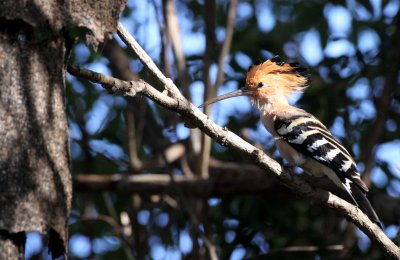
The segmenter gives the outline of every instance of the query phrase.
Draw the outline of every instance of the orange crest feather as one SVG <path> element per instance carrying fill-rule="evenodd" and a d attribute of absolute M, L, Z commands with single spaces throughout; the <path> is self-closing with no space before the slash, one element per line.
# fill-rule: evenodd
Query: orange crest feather
<path fill-rule="evenodd" d="M 309 81 L 309 78 L 307 74 L 306 69 L 299 67 L 299 65 L 295 63 L 286 63 L 282 61 L 277 55 L 275 57 L 264 62 L 259 65 L 255 65 L 251 66 L 246 76 L 246 86 L 250 89 L 254 90 L 258 88 L 262 82 L 267 87 L 265 90 L 269 95 L 274 94 L 282 94 L 286 96 L 294 92 L 302 91 L 307 85 Z"/>

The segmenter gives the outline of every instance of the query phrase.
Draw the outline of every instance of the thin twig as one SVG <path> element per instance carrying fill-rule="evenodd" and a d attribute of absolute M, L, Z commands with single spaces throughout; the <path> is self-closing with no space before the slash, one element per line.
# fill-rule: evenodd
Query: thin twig
<path fill-rule="evenodd" d="M 343 250 L 344 246 L 342 245 L 330 245 L 328 246 L 322 246 L 324 247 L 318 246 L 292 246 L 280 248 L 275 248 L 270 250 L 268 253 L 269 254 L 280 252 L 311 252 L 330 251 L 338 251 Z"/>
<path fill-rule="evenodd" d="M 205 99 L 209 99 L 216 95 L 218 89 L 223 83 L 225 76 L 225 60 L 229 53 L 233 37 L 234 28 L 236 21 L 236 14 L 237 0 L 231 0 L 229 6 L 228 15 L 226 24 L 226 34 L 223 42 L 221 51 L 218 59 L 217 78 L 214 84 L 212 86 L 209 77 L 209 71 L 215 46 L 214 45 L 214 40 L 215 20 L 215 15 L 210 16 L 209 13 L 214 14 L 214 10 L 207 11 L 206 19 L 212 21 L 206 21 L 206 45 L 204 77 L 205 91 Z M 206 178 L 208 175 L 208 170 L 212 143 L 210 138 L 203 134 L 201 152 L 198 159 L 197 173 Z M 211 115 L 211 106 L 205 107 L 205 115 Z M 210 8 L 215 8 L 215 4 L 214 1 L 210 1 Z"/>
<path fill-rule="evenodd" d="M 224 78 L 225 56 L 229 54 L 233 33 L 233 29 L 235 22 L 235 18 L 237 1 L 235 0 L 230 1 L 227 22 L 226 35 L 218 61 L 218 75 L 215 83 L 212 86 L 210 79 L 210 69 L 213 58 L 213 54 L 215 53 L 215 38 L 216 16 L 215 0 L 206 0 L 205 6 L 206 32 L 205 31 L 206 45 L 205 58 L 203 75 L 205 90 L 205 98 L 207 99 L 216 95 L 218 89 Z M 197 157 L 196 174 L 206 179 L 209 175 L 209 168 L 211 152 L 212 142 L 211 138 L 204 133 L 201 136 L 201 149 L 200 153 Z M 202 216 L 204 227 L 205 235 L 211 242 L 211 231 L 210 224 L 207 220 L 208 206 L 208 202 L 204 201 L 199 205 L 201 208 L 200 216 Z M 205 114 L 210 116 L 211 112 L 211 106 L 205 108 Z M 209 253 L 211 258 L 213 257 L 212 247 L 208 246 Z"/>
<path fill-rule="evenodd" d="M 125 110 L 126 120 L 127 133 L 128 145 L 128 150 L 130 166 L 133 172 L 139 171 L 137 170 L 141 168 L 142 168 L 143 163 L 142 162 L 139 158 L 137 150 L 138 148 L 137 143 L 135 121 L 135 117 L 132 106 L 132 103 L 128 101 L 128 105 L 127 105 Z"/>
<path fill-rule="evenodd" d="M 381 96 L 378 101 L 376 107 L 377 111 L 375 119 L 368 132 L 368 136 L 365 154 L 363 161 L 365 165 L 365 169 L 362 178 L 369 188 L 371 184 L 371 174 L 376 161 L 375 158 L 376 146 L 381 140 L 385 132 L 385 127 L 392 98 L 392 95 L 398 85 L 398 81 L 400 64 L 400 51 L 398 47 L 400 44 L 400 31 L 397 30 L 389 52 L 388 59 L 390 60 L 385 63 L 391 65 L 384 68 L 386 69 L 385 82 Z M 396 27 L 400 27 L 400 12 L 396 18 Z"/>
<path fill-rule="evenodd" d="M 215 0 L 206 0 L 204 5 L 205 33 L 205 49 L 203 63 L 203 71 L 204 97 L 204 101 L 214 96 L 216 92 L 211 82 L 210 75 L 210 69 L 214 58 L 216 46 L 215 32 L 216 22 L 216 13 Z M 199 134 L 201 135 L 193 135 L 201 139 L 195 141 L 200 142 L 200 151 L 196 153 L 196 157 L 195 174 L 204 178 L 207 178 L 209 174 L 208 171 L 208 165 L 210 156 L 211 146 L 211 138 L 204 133 Z M 212 106 L 208 106 L 204 108 L 204 113 L 208 116 L 212 113 Z M 197 129 L 193 129 L 192 132 L 198 131 Z"/>
<path fill-rule="evenodd" d="M 143 64 L 156 78 L 169 92 L 171 96 L 177 95 L 181 95 L 178 89 L 172 81 L 171 79 L 165 77 L 164 75 L 154 62 L 138 43 L 132 36 L 124 27 L 119 21 L 117 28 L 117 31 L 119 36 L 124 43 L 135 52 L 139 59 Z"/>
<path fill-rule="evenodd" d="M 162 20 L 161 14 L 160 14 L 158 5 L 158 1 L 154 0 L 152 0 L 151 3 L 153 6 L 156 15 L 155 16 L 156 20 L 158 24 L 159 31 L 161 42 L 161 46 L 160 59 L 162 63 L 162 66 L 164 73 L 167 77 L 171 77 L 172 73 L 171 68 L 171 63 L 169 59 L 169 51 L 168 53 L 169 47 L 169 42 L 166 25 Z"/>
<path fill-rule="evenodd" d="M 218 73 L 216 81 L 214 85 L 214 88 L 218 89 L 218 87 L 222 85 L 224 81 L 225 75 L 224 69 L 226 64 L 226 57 L 227 57 L 229 53 L 231 48 L 234 30 L 235 25 L 236 21 L 236 14 L 237 0 L 231 0 L 229 6 L 228 14 L 227 23 L 225 31 L 225 39 L 222 45 L 222 48 L 219 56 L 218 63 Z"/>
<path fill-rule="evenodd" d="M 122 93 L 126 96 L 134 97 L 138 93 L 142 93 L 151 99 L 159 104 L 168 104 L 168 106 L 172 108 L 178 106 L 180 102 L 176 99 L 174 99 L 165 94 L 160 92 L 143 80 L 131 81 L 126 81 L 120 80 L 116 78 L 92 71 L 76 66 L 67 66 L 68 72 L 72 75 L 81 77 L 89 80 L 95 83 L 99 83 L 107 90 L 111 93 L 116 93 L 114 94 Z M 168 82 L 168 80 L 164 77 L 164 81 Z"/>
<path fill-rule="evenodd" d="M 298 255 L 300 253 L 317 253 L 327 251 L 337 252 L 343 250 L 344 246 L 342 245 L 330 245 L 326 246 L 322 246 L 324 247 L 316 246 L 293 246 L 278 248 L 274 248 L 270 249 L 267 253 L 264 254 L 252 255 L 244 259 L 250 260 L 255 259 L 266 258 L 275 256 L 277 254 L 288 253 L 294 255 L 294 254 Z M 289 255 L 286 256 L 289 257 Z"/>
<path fill-rule="evenodd" d="M 184 209 L 186 209 L 187 212 L 193 224 L 196 235 L 200 235 L 201 239 L 202 238 L 207 249 L 209 254 L 209 259 L 214 260 L 218 260 L 218 253 L 217 255 L 216 247 L 205 231 L 203 233 L 200 229 L 200 225 L 201 223 L 199 219 L 197 214 L 194 212 L 193 205 L 190 204 L 188 200 L 184 195 L 179 189 L 175 190 L 179 193 L 179 197 Z M 175 181 L 175 176 L 173 180 Z M 195 243 L 197 242 L 196 240 Z"/>
<path fill-rule="evenodd" d="M 119 224 L 114 218 L 107 215 L 99 214 L 95 215 L 89 214 L 85 214 L 80 217 L 79 220 L 84 222 L 88 222 L 99 221 L 106 223 L 112 227 L 112 231 L 114 235 L 115 235 L 123 242 L 122 245 L 125 255 L 127 259 L 134 259 L 134 258 L 129 248 L 131 246 L 129 241 L 127 240 L 123 230 L 123 227 L 119 225 Z"/>
<path fill-rule="evenodd" d="M 161 127 L 156 123 L 152 113 L 148 113 L 149 109 L 148 101 L 145 99 L 131 98 L 126 98 L 127 104 L 125 111 L 127 125 L 129 152 L 129 156 L 132 168 L 140 170 L 142 163 L 137 153 L 138 148 L 141 147 L 143 142 L 151 146 L 154 150 L 158 150 L 169 142 L 164 138 L 160 138 Z M 109 61 L 108 67 L 110 68 L 113 76 L 122 80 L 130 81 L 139 79 L 139 75 L 130 69 L 131 59 L 127 54 L 124 48 L 123 49 L 114 38 L 107 41 L 104 45 L 103 54 Z M 133 117 L 134 126 L 130 126 L 130 117 Z M 142 133 L 146 133 L 144 137 Z"/>
<path fill-rule="evenodd" d="M 176 62 L 178 73 L 178 81 L 179 85 L 182 89 L 183 95 L 191 101 L 190 91 L 189 93 L 190 78 L 187 69 L 186 62 L 186 58 L 183 52 L 181 36 L 180 31 L 175 3 L 173 0 L 163 0 L 164 15 L 165 21 L 167 34 L 171 43 Z"/>

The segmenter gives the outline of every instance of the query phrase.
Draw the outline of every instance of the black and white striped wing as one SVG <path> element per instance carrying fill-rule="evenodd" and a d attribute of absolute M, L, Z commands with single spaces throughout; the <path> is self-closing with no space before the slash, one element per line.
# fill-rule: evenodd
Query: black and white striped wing
<path fill-rule="evenodd" d="M 276 118 L 274 125 L 275 130 L 279 136 L 297 151 L 309 157 L 310 157 L 333 170 L 347 189 L 349 185 L 348 182 L 351 181 L 361 188 L 366 193 L 368 189 L 360 177 L 353 159 L 346 149 L 337 141 L 323 124 L 311 115 L 305 112 L 304 113 L 282 118 Z"/>

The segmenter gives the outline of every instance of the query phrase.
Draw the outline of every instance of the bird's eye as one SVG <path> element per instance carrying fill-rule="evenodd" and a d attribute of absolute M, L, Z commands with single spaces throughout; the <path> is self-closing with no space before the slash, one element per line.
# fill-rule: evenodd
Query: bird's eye
<path fill-rule="evenodd" d="M 265 86 L 266 85 L 262 82 L 259 82 L 257 86 L 259 88 L 261 88 Z"/>

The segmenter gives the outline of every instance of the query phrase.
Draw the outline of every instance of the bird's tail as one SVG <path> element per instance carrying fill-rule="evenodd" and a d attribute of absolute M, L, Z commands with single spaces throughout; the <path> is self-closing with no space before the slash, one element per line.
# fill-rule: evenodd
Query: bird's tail
<path fill-rule="evenodd" d="M 378 216 L 373 208 L 364 191 L 362 191 L 360 187 L 353 183 L 350 184 L 350 185 L 352 193 L 352 196 L 357 203 L 359 208 L 368 216 L 371 221 L 375 223 L 382 229 L 383 229 L 382 223 L 381 222 Z"/>

